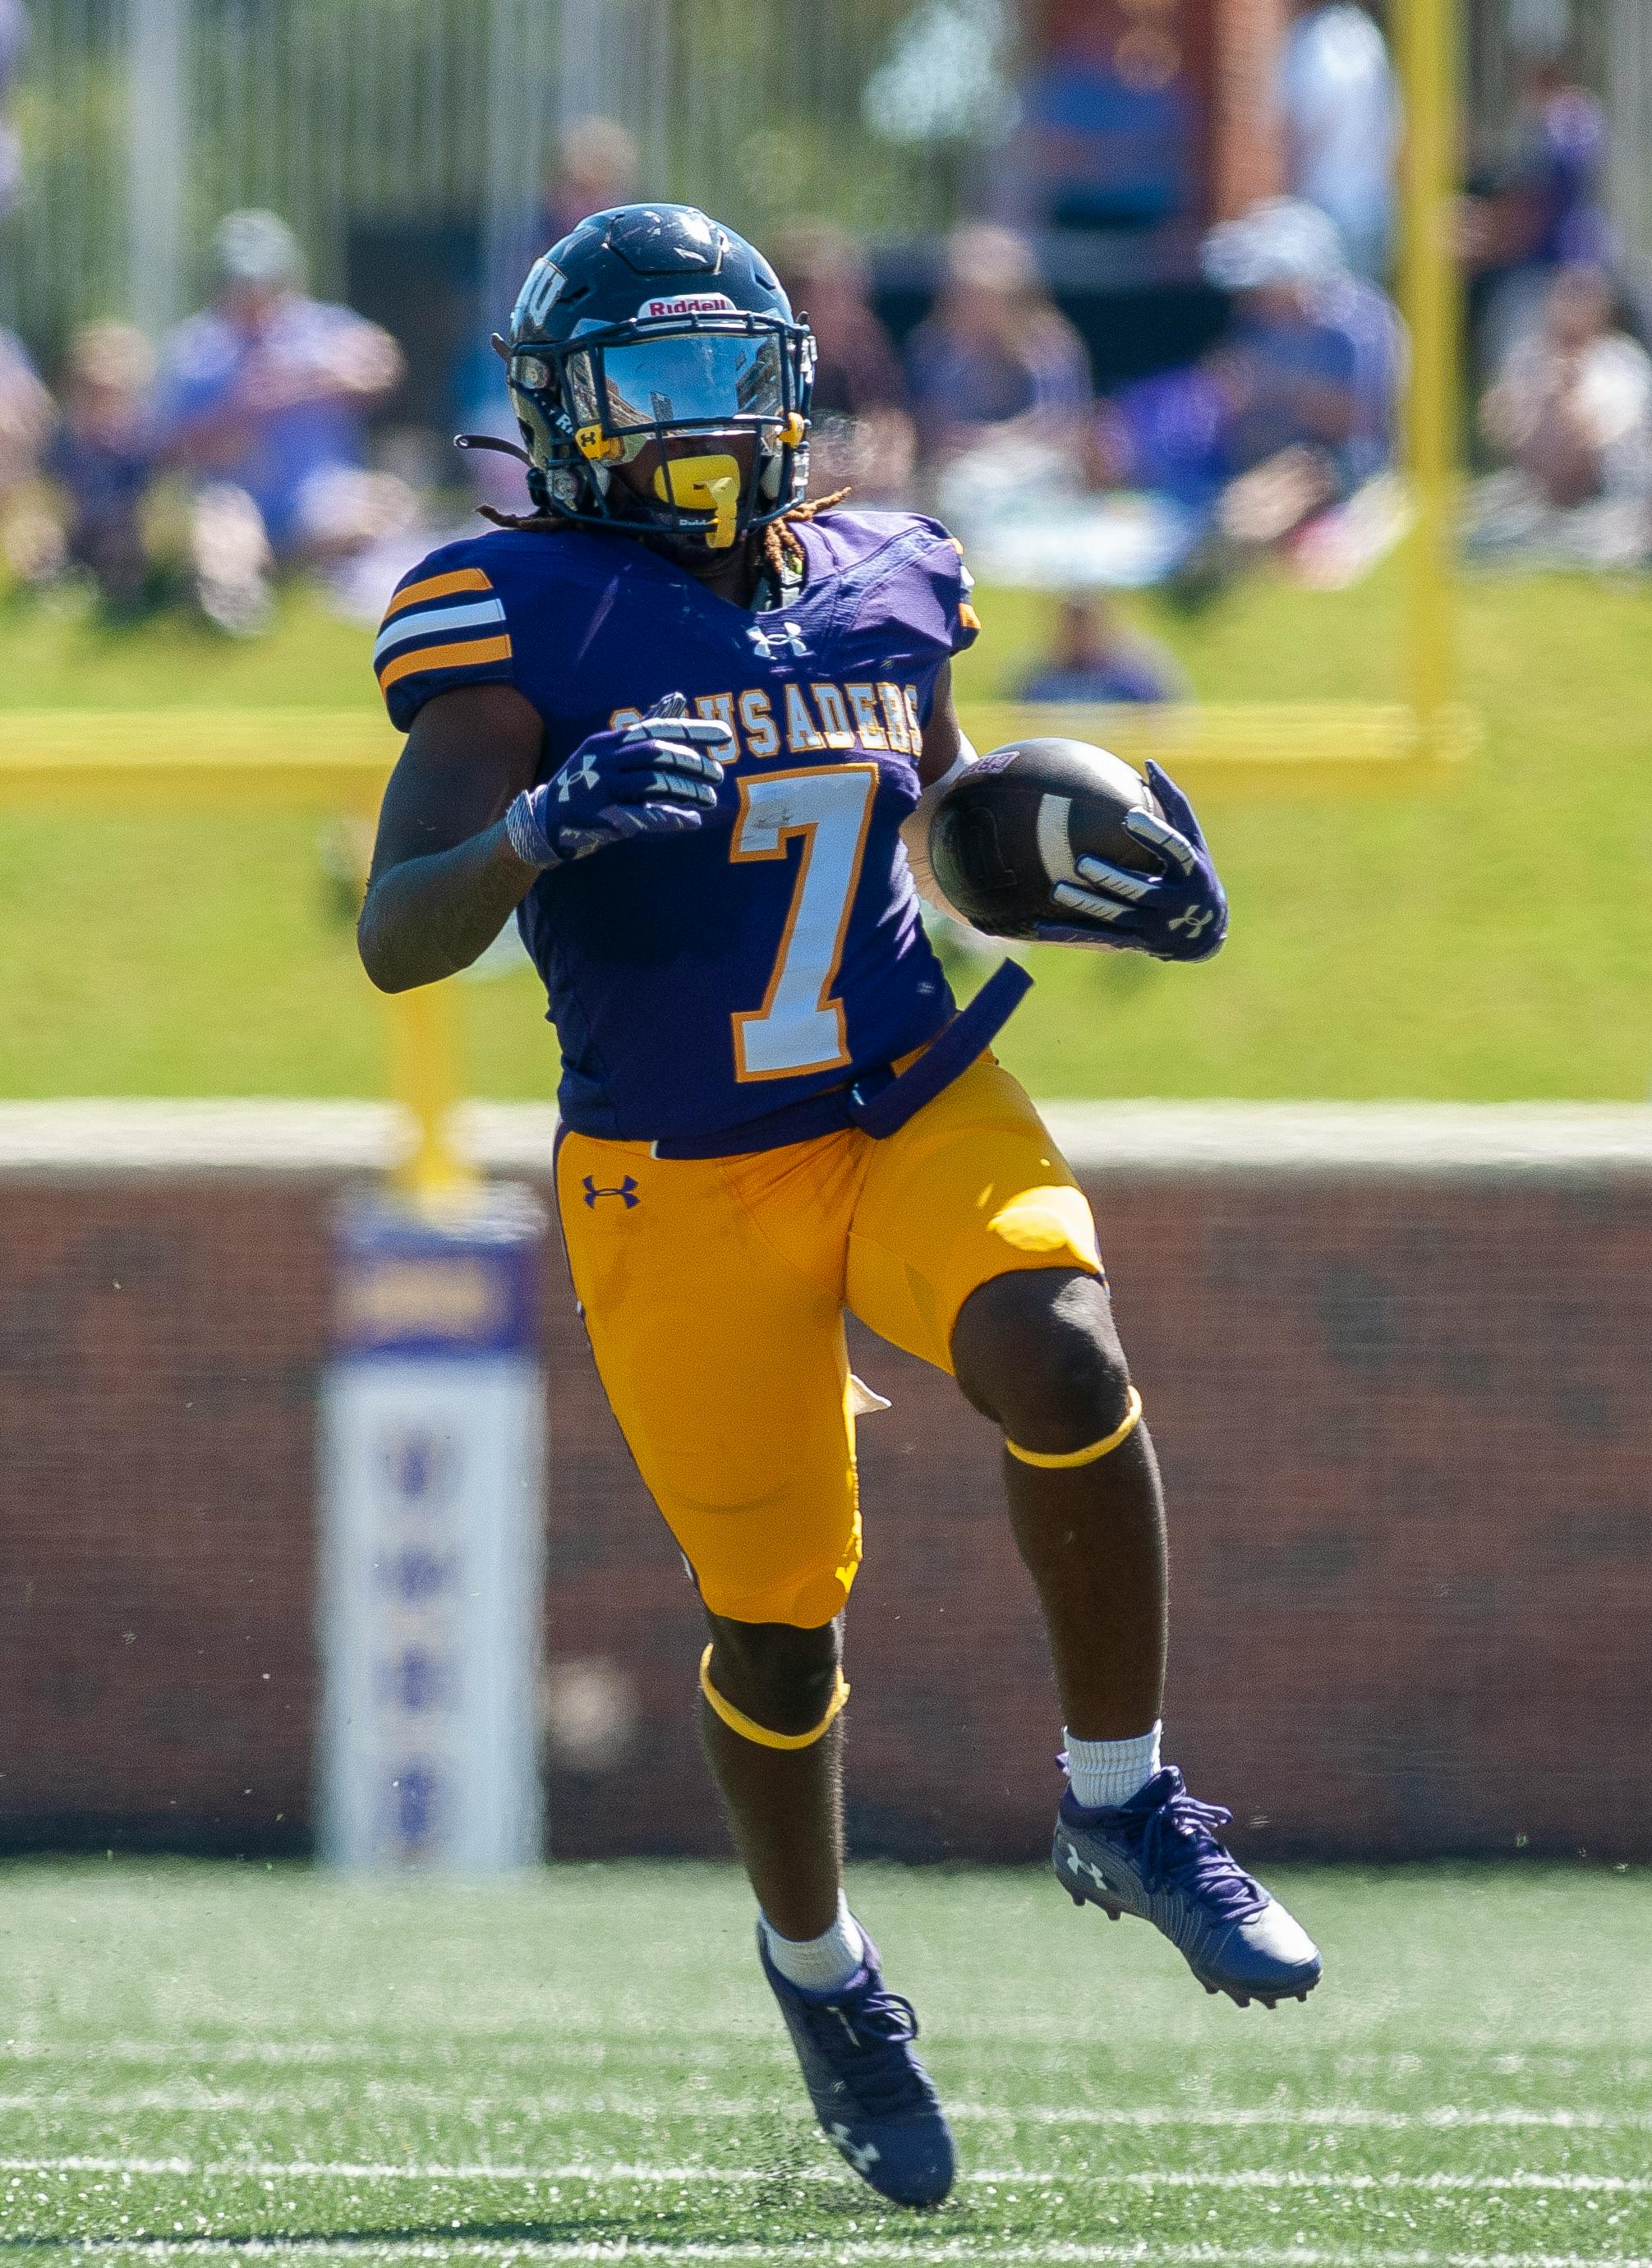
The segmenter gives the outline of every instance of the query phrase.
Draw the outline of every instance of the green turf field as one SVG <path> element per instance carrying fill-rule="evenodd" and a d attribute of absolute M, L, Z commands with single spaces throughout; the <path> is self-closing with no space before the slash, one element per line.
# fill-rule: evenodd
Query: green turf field
<path fill-rule="evenodd" d="M 1643 1874 L 1539 1869 L 1281 1873 L 1276 1880 L 1326 1948 L 1327 1981 L 1307 2006 L 1241 2011 L 1207 1999 L 1148 1929 L 1074 1911 L 1043 1874 L 861 1872 L 857 1902 L 882 1941 L 891 1982 L 918 2002 L 930 2063 L 955 2117 L 962 2169 L 953 2201 L 931 2217 L 885 2208 L 841 2167 L 815 2132 L 750 1948 L 749 1896 L 728 1870 L 675 1866 L 558 1869 L 515 1888 L 337 1887 L 297 1869 L 28 1864 L 0 1873 L 0 2250 L 233 2258 L 277 2238 L 284 2253 L 358 2261 L 653 2257 L 728 2260 L 1152 2262 L 1534 2268 L 1652 2257 L 1652 1889 Z"/>
<path fill-rule="evenodd" d="M 1040 986 L 1007 1035 L 1006 1057 L 1040 1094 L 1458 1099 L 1643 1098 L 1652 1080 L 1644 974 L 1652 956 L 1652 732 L 1646 695 L 1652 587 L 1576 579 L 1469 584 L 1463 598 L 1465 688 L 1487 725 L 1482 755 L 1427 793 L 1350 801 L 1315 784 L 1269 806 L 1218 793 L 1200 800 L 1235 907 L 1232 943 L 1210 968 L 1178 972 L 1128 954 L 1036 954 Z M 382 1025 L 305 820 L 134 821 L 111 811 L 104 825 L 8 813 L 0 821 L 0 960 L 9 981 L 0 1033 L 0 1094 L 376 1094 L 384 1081 Z M 269 639 L 238 648 L 184 625 L 110 637 L 73 613 L 13 610 L 0 619 L 0 740 L 9 708 L 271 705 L 304 733 L 306 710 L 373 701 L 365 637 L 297 598 Z M 1156 615 L 1207 697 L 1394 697 L 1398 580 L 1391 570 L 1355 592 L 1324 597 L 1257 581 L 1191 625 Z M 554 1085 L 554 1050 L 527 971 L 467 988 L 471 1087 L 485 1094 L 542 1099 Z M 985 636 L 959 667 L 963 703 L 1007 688 L 1035 647 L 1041 608 L 1025 594 L 985 593 Z"/>

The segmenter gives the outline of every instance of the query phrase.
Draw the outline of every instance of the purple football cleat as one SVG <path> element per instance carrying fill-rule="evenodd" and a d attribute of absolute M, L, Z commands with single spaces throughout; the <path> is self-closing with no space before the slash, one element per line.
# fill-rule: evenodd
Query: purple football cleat
<path fill-rule="evenodd" d="M 768 1956 L 760 1925 L 757 1941 L 763 1971 L 776 1995 L 822 2131 L 848 2163 L 873 2189 L 896 2204 L 911 2206 L 937 2205 L 949 2191 L 955 2170 L 954 2143 L 935 2090 L 911 2047 L 918 2028 L 911 2003 L 884 1988 L 876 1948 L 867 1936 L 862 1966 L 846 1985 L 830 1993 L 807 1992 L 781 1977 Z"/>
<path fill-rule="evenodd" d="M 1054 1871 L 1076 1904 L 1096 1904 L 1113 1919 L 1125 1911 L 1153 1922 L 1177 1948 L 1209 1992 L 1225 1992 L 1242 2007 L 1254 1999 L 1272 2008 L 1282 1996 L 1305 1999 L 1323 1972 L 1319 1951 L 1290 1914 L 1234 1859 L 1214 1831 L 1232 1819 L 1227 1809 L 1198 1802 L 1186 1791 L 1179 1771 L 1167 1766 L 1123 1807 L 1086 1809 L 1066 1791 L 1059 1808 L 1053 1851 Z"/>

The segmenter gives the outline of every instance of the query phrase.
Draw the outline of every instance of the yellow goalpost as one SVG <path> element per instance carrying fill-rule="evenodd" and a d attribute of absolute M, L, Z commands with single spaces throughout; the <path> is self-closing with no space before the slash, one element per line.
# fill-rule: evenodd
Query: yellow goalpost
<path fill-rule="evenodd" d="M 1469 750 L 1473 722 L 1455 696 L 1452 555 L 1460 335 L 1458 286 L 1450 232 L 1454 189 L 1457 0 L 1395 0 L 1396 50 L 1407 115 L 1403 182 L 1405 241 L 1401 297 L 1412 348 L 1405 420 L 1405 454 L 1413 517 L 1404 550 L 1403 699 L 1398 702 L 1217 704 L 1168 712 L 973 703 L 963 720 L 977 747 L 994 747 L 1029 727 L 1102 740 L 1130 758 L 1157 755 L 1184 764 L 1195 792 L 1210 784 L 1266 792 L 1291 781 L 1354 789 L 1414 777 Z M 281 809 L 372 818 L 398 746 L 387 724 L 373 711 L 55 711 L 0 716 L 0 806 L 161 812 Z M 413 1139 L 399 1183 L 414 1202 L 436 1203 L 470 1178 L 451 1138 L 452 1110 L 461 1095 L 460 1032 L 453 983 L 402 995 L 389 1003 L 391 1091 L 408 1114 Z"/>
<path fill-rule="evenodd" d="M 1457 160 L 1458 0 L 1396 0 L 1394 34 L 1407 122 L 1403 159 L 1404 243 L 1400 302 L 1411 338 L 1412 367 L 1405 398 L 1405 457 L 1417 518 L 1408 544 L 1405 640 L 1411 706 L 1424 748 L 1443 754 L 1460 745 L 1464 721 L 1455 704 L 1453 585 L 1459 373 L 1462 348 L 1461 297 L 1453 235 Z"/>

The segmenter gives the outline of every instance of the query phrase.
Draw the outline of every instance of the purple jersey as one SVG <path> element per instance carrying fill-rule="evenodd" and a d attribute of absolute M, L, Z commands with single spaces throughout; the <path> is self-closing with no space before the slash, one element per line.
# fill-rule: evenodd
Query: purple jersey
<path fill-rule="evenodd" d="M 918 801 L 920 740 L 941 667 L 976 635 L 959 547 L 934 521 L 908 514 L 838 512 L 798 529 L 808 566 L 802 590 L 778 608 L 756 613 L 717 597 L 639 541 L 583 530 L 493 532 L 435 551 L 397 587 L 374 653 L 391 718 L 404 732 L 426 700 L 461 685 L 508 681 L 533 704 L 546 727 L 540 777 L 549 777 L 591 733 L 634 719 L 675 691 L 736 734 L 719 811 L 696 832 L 623 843 L 540 877 L 520 909 L 521 933 L 544 981 L 562 1050 L 561 1112 L 578 1131 L 629 1140 L 715 1137 L 890 1063 L 933 1038 L 954 1012 L 948 985 L 925 934 L 898 828 Z"/>

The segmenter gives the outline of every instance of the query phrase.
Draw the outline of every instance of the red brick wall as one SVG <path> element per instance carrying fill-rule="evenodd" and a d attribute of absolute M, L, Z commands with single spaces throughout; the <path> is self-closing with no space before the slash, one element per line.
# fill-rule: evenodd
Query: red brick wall
<path fill-rule="evenodd" d="M 1234 1805 L 1247 1847 L 1367 1855 L 1529 1849 L 1652 1857 L 1652 1177 L 1638 1174 L 1344 1176 L 1226 1174 L 1090 1178 L 1130 1348 L 1173 1499 L 1175 1606 L 1169 1749 L 1203 1794 Z M 255 1851 L 306 1847 L 314 1709 L 313 1441 L 328 1273 L 328 1179 L 133 1174 L 0 1177 L 0 1843 L 159 1845 Z M 999 1512 L 993 1440 L 947 1382 L 860 1336 L 855 1366 L 896 1404 L 861 1428 L 868 1550 L 850 1628 L 852 1802 L 859 1847 L 926 1855 L 1027 1857 L 1040 1848 L 1055 1793 L 1058 1721 L 1031 1602 Z M 553 1845 L 564 1855 L 721 1848 L 691 1730 L 697 1617 L 677 1559 L 621 1450 L 555 1261 L 546 1276 L 550 1363 L 549 1654 L 607 1664 L 635 1699 L 630 1748 L 599 1770 L 564 1745 L 549 1767 Z"/>

